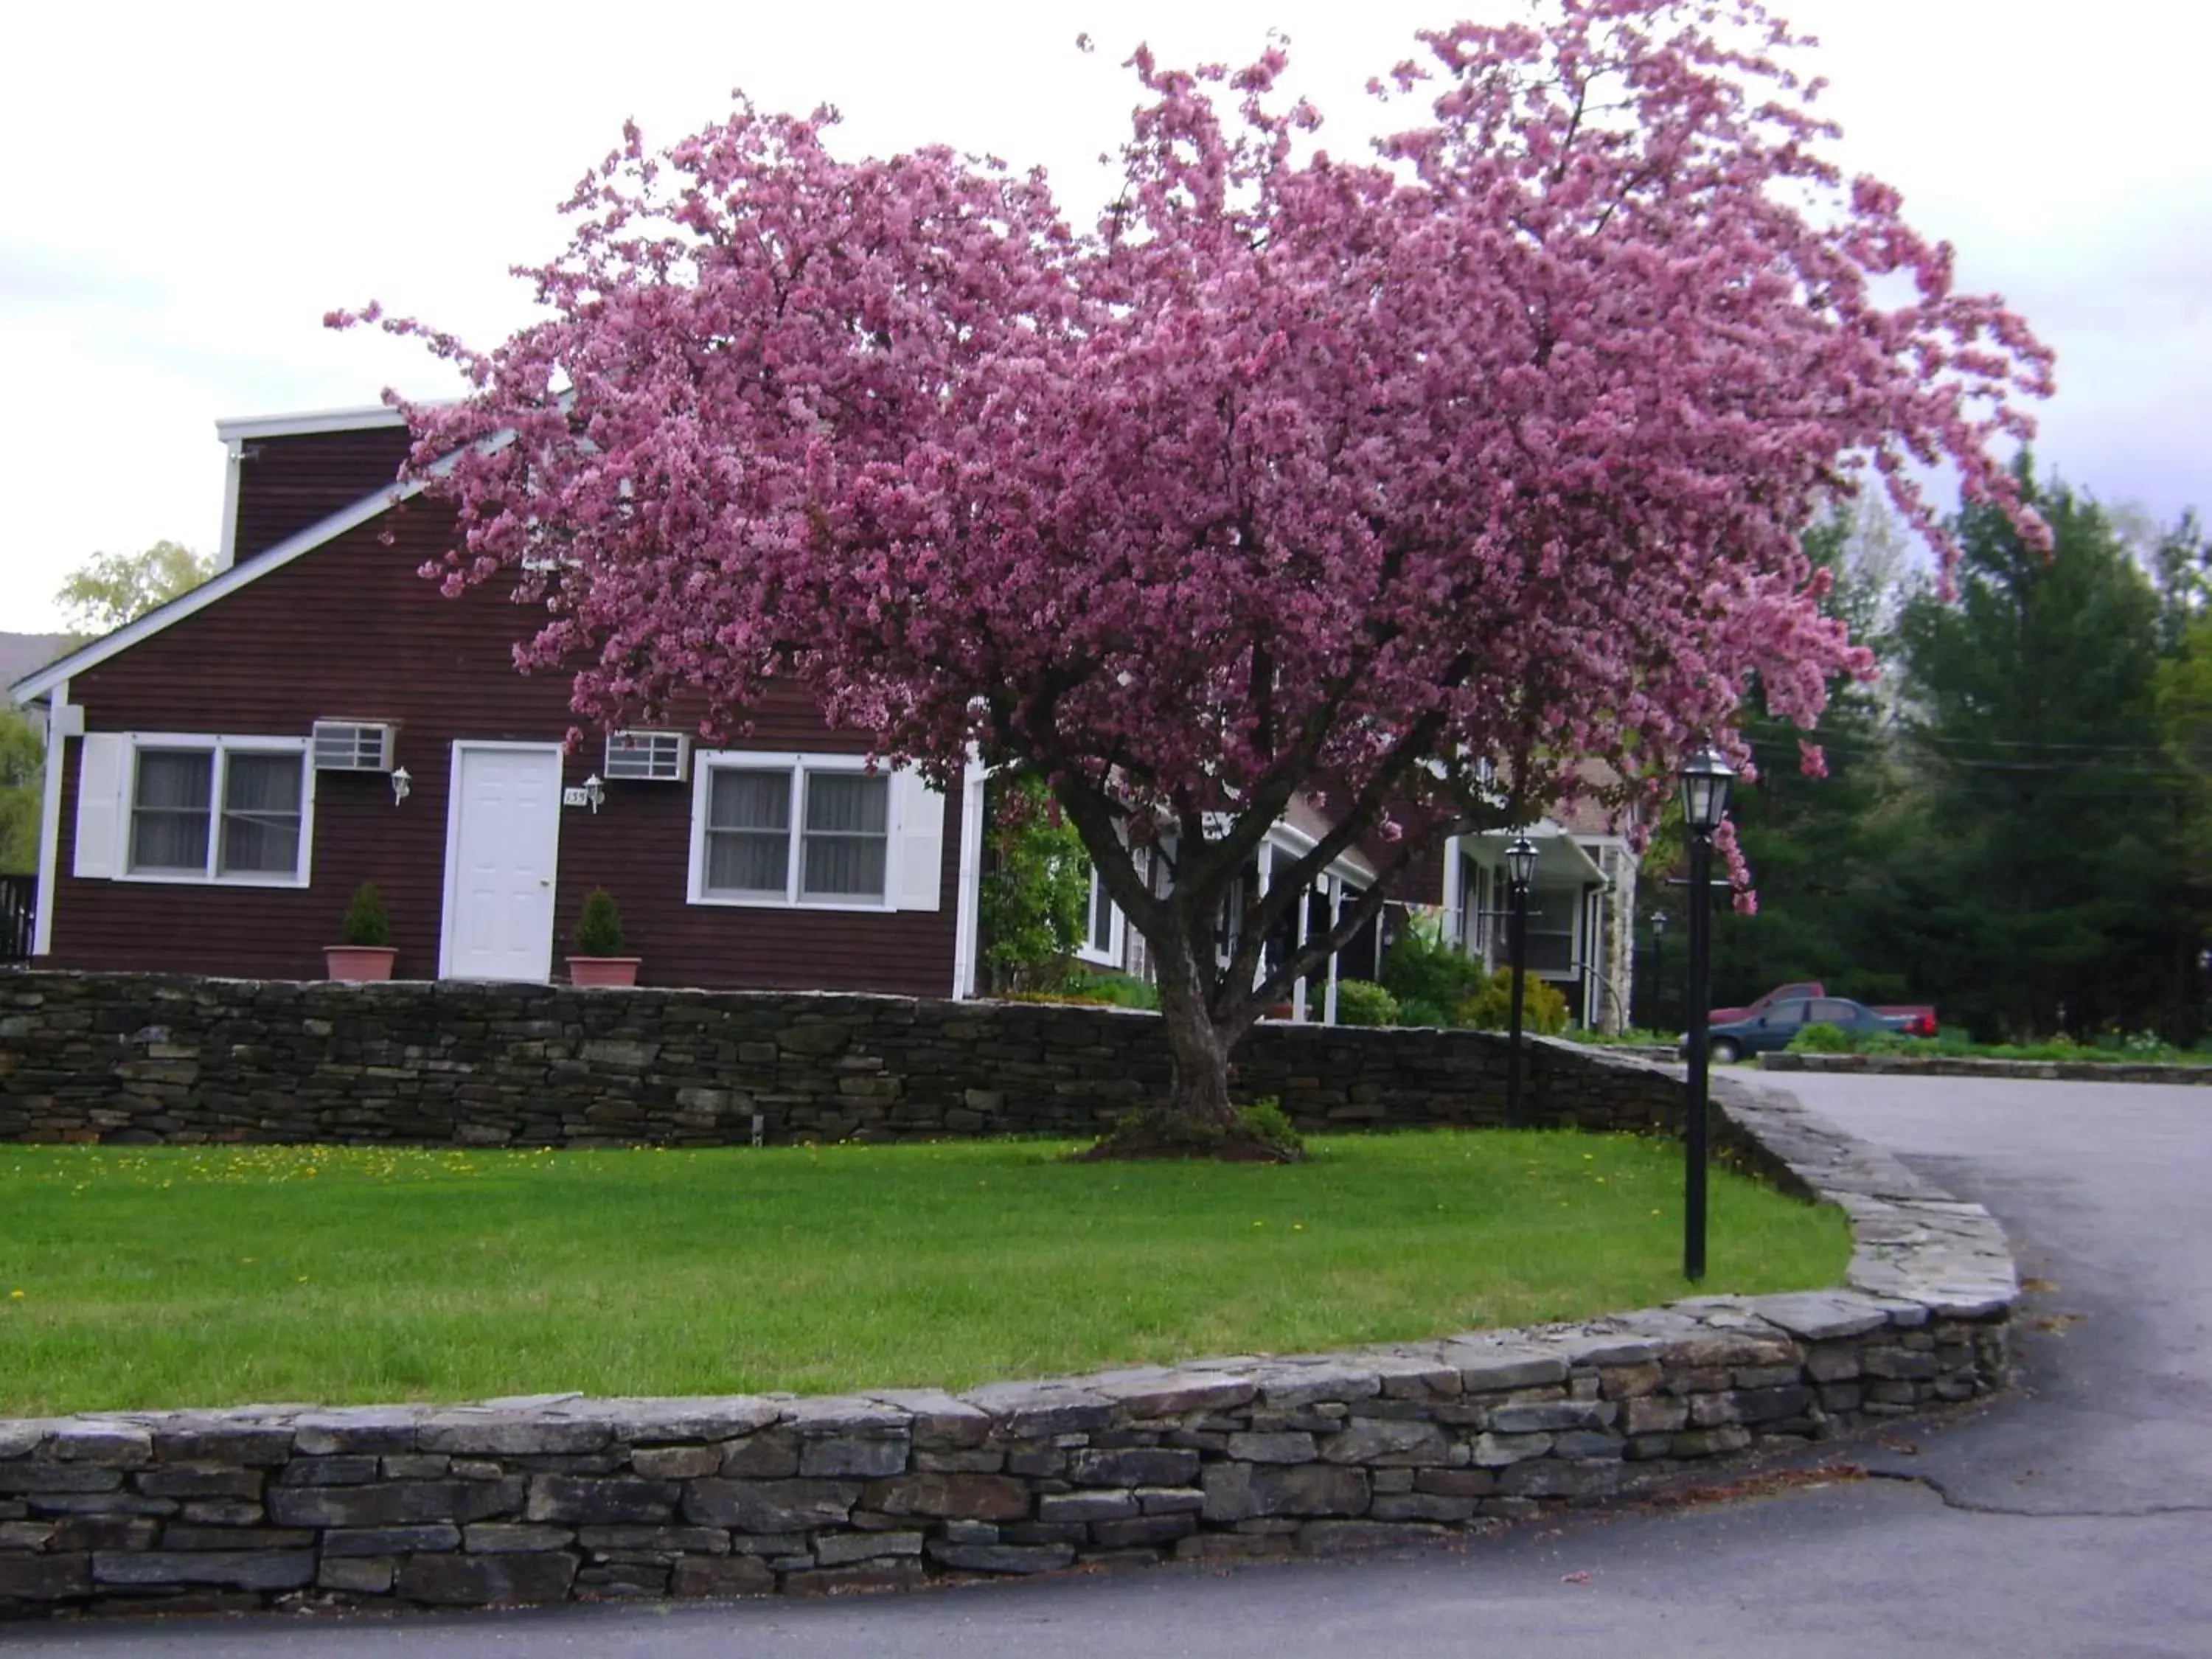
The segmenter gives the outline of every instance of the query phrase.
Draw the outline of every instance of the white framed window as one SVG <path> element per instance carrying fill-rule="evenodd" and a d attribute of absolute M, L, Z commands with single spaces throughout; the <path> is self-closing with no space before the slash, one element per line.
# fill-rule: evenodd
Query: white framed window
<path fill-rule="evenodd" d="M 81 764 L 76 874 L 138 881 L 302 886 L 308 882 L 314 779 L 306 738 L 132 733 L 88 736 Z"/>
<path fill-rule="evenodd" d="M 912 773 L 884 769 L 870 774 L 860 757 L 726 750 L 697 752 L 693 757 L 693 818 L 688 898 L 695 904 L 774 906 L 854 910 L 933 909 L 939 907 L 945 797 Z"/>
<path fill-rule="evenodd" d="M 1085 914 L 1084 939 L 1076 953 L 1081 960 L 1119 969 L 1123 964 L 1125 950 L 1125 926 L 1122 915 L 1112 901 L 1094 864 L 1089 867 L 1089 884 Z"/>

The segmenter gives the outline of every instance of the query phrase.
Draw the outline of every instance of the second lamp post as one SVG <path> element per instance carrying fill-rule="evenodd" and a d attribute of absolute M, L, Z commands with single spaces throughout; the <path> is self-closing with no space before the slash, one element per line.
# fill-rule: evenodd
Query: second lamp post
<path fill-rule="evenodd" d="M 1520 1121 L 1522 1036 L 1527 950 L 1527 920 L 1529 890 L 1539 855 L 1534 844 L 1523 834 L 1510 845 L 1505 854 L 1510 905 L 1508 948 L 1513 977 L 1510 990 L 1509 1045 L 1505 1118 L 1507 1127 L 1517 1127 Z"/>
<path fill-rule="evenodd" d="M 1680 784 L 1689 855 L 1688 1006 L 1686 1011 L 1686 1159 L 1684 1274 L 1692 1282 L 1701 1280 L 1705 1273 L 1708 1092 L 1708 1042 L 1711 873 L 1714 835 L 1725 817 L 1734 770 L 1710 744 L 1686 763 Z"/>

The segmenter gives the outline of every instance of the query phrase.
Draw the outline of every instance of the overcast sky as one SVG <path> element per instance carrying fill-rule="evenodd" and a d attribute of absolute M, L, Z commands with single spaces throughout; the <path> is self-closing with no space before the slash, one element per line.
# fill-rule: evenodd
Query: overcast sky
<path fill-rule="evenodd" d="M 943 142 L 1048 167 L 1086 220 L 1103 189 L 1095 156 L 1120 142 L 1133 86 L 1118 63 L 1142 40 L 1170 61 L 1249 60 L 1273 25 L 1291 36 L 1296 82 L 1329 117 L 1323 141 L 1350 153 L 1375 122 L 1364 80 L 1408 54 L 1414 28 L 1507 10 L 1516 0 L 1114 0 L 1108 4 L 667 3 L 334 7 L 308 3 L 107 7 L 88 3 L 13 15 L 0 76 L 0 152 L 9 158 L 0 234 L 0 458 L 9 513 L 0 549 L 0 632 L 57 628 L 52 592 L 94 550 L 134 550 L 162 538 L 215 548 L 224 479 L 217 417 L 372 404 L 387 383 L 423 396 L 449 389 L 423 354 L 365 333 L 326 333 L 321 314 L 374 298 L 488 343 L 526 318 L 526 296 L 505 270 L 561 246 L 556 204 L 634 116 L 659 145 L 723 112 L 734 85 L 769 107 L 841 106 L 848 154 Z M 2203 443 L 2212 374 L 2212 171 L 2201 88 L 2212 51 L 2212 8 L 2130 0 L 1779 0 L 1778 9 L 1823 39 L 1814 65 L 1835 83 L 1825 107 L 1847 129 L 1838 159 L 1899 185 L 1916 225 L 1957 243 L 1961 285 L 2003 293 L 2059 352 L 2060 395 L 2044 410 L 2039 458 L 2110 503 L 2137 503 L 2160 521 L 2211 500 Z"/>

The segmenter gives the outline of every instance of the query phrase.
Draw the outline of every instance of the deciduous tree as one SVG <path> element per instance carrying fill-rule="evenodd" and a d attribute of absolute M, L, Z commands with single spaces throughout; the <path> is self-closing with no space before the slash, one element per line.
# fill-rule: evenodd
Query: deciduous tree
<path fill-rule="evenodd" d="M 1228 1056 L 1255 1018 L 1368 921 L 1394 873 L 1438 834 L 1525 820 L 1589 783 L 1583 757 L 1612 763 L 1611 799 L 1661 793 L 1685 750 L 1728 728 L 1753 672 L 1780 718 L 1810 722 L 1833 674 L 1865 671 L 1796 539 L 1819 501 L 1872 469 L 1911 522 L 1942 541 L 1905 466 L 1947 457 L 1975 499 L 2015 506 L 1988 442 L 2027 430 L 2020 399 L 2047 391 L 2049 355 L 1998 300 L 1954 290 L 1950 249 L 1911 230 L 1887 185 L 1839 176 L 1787 28 L 1747 0 L 1549 0 L 1535 23 L 1442 28 L 1378 88 L 1405 124 L 1366 158 L 1322 148 L 1316 111 L 1279 95 L 1280 46 L 1244 69 L 1170 70 L 1141 50 L 1122 192 L 1092 229 L 1067 224 L 1044 179 L 938 149 L 849 161 L 833 151 L 831 116 L 786 117 L 750 106 L 656 155 L 635 131 L 574 192 L 567 251 L 529 272 L 549 317 L 489 349 L 398 319 L 465 373 L 471 395 L 450 408 L 408 404 L 416 469 L 459 513 L 450 585 L 514 570 L 549 609 L 527 662 L 574 674 L 575 708 L 622 719 L 696 699 L 712 730 L 738 732 L 768 679 L 790 676 L 889 756 L 948 780 L 974 748 L 1045 775 L 1157 969 L 1176 1081 L 1150 1122 L 1154 1143 L 1213 1142 L 1231 1128 Z M 1336 827 L 1273 883 L 1219 960 L 1217 918 L 1272 825 L 1297 792 L 1323 793 Z M 1310 879 L 1358 842 L 1385 876 L 1333 931 L 1267 965 L 1263 945 Z M 1132 849 L 1157 849 L 1172 882 L 1148 884 Z"/>
<path fill-rule="evenodd" d="M 96 552 L 64 582 L 56 595 L 74 633 L 86 639 L 105 635 L 207 580 L 214 573 L 213 560 L 165 538 L 135 554 Z"/>

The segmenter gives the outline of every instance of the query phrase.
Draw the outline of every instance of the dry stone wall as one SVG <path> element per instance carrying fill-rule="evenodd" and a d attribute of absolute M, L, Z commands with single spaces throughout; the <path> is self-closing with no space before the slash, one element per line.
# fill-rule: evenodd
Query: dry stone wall
<path fill-rule="evenodd" d="M 1167 1056 L 1156 1015 L 1107 1008 L 808 994 L 599 989 L 453 982 L 366 985 L 23 972 L 0 975 L 0 1141 L 387 1143 L 509 1146 L 714 1145 L 1036 1133 L 1094 1136 L 1167 1083 Z M 1273 1097 L 1306 1129 L 1489 1124 L 1503 1118 L 1506 1043 L 1493 1033 L 1364 1030 L 1267 1023 L 1240 1048 L 1236 1090 L 1242 1099 Z M 1572 1044 L 1532 1039 L 1523 1104 L 1530 1123 L 1609 1129 L 1659 1128 L 1676 1120 L 1680 1088 L 1662 1069 L 1613 1065 Z"/>
<path fill-rule="evenodd" d="M 1844 1206 L 1857 1241 L 1845 1288 L 1755 1299 L 1715 1296 L 1595 1321 L 1303 1357 L 1243 1356 L 947 1393 L 892 1389 L 850 1396 L 607 1400 L 551 1395 L 461 1407 L 271 1407 L 0 1421 L 0 1615 L 336 1605 L 435 1607 L 818 1591 L 1038 1572 L 1082 1564 L 1342 1552 L 1426 1540 L 1648 1488 L 1745 1453 L 1822 1440 L 1864 1424 L 1984 1394 L 2003 1380 L 2014 1269 L 1995 1222 L 1778 1094 L 1723 1079 L 1716 1100 L 1727 1133 L 1794 1186 Z M 9 981 L 11 1101 L 27 1074 L 50 1099 L 69 1042 L 192 1050 L 198 1064 L 227 1037 L 173 1018 L 167 1039 L 145 1036 L 134 1004 L 50 994 L 52 975 Z M 1378 1093 L 1355 1102 L 1346 1073 L 1280 1072 L 1283 1085 L 1407 1121 L 1417 1100 L 1479 1115 L 1480 1090 L 1387 1082 L 1430 1073 L 1452 1048 L 1415 1038 L 1401 1069 L 1376 1064 L 1369 1042 L 1410 1040 L 1362 1031 L 1350 1045 Z M 1658 1112 L 1663 1073 L 1628 1060 L 1609 1079 L 1554 1075 L 1553 1113 Z M 1042 1066 L 1035 1029 L 991 1010 L 906 1004 L 915 1023 L 969 1019 L 1005 1065 Z M 869 1058 L 844 1000 L 765 999 L 794 1030 L 842 1032 L 807 1058 Z M 268 995 L 264 1023 L 341 1019 L 330 992 L 253 987 L 210 995 L 214 1009 Z M 174 1096 L 86 1126 L 105 1133 L 181 1110 Z M 266 1118 L 228 1125 L 263 1138 L 294 1119 L 272 1098 Z M 653 1041 L 592 1030 L 576 1037 L 503 1036 L 516 1042 Z M 129 1080 L 186 1092 L 202 1084 L 174 1074 Z M 161 981 L 148 994 L 190 1006 L 190 988 Z M 331 1046 L 403 1042 L 365 1030 Z M 387 1069 L 435 1076 L 427 1055 Z"/>

